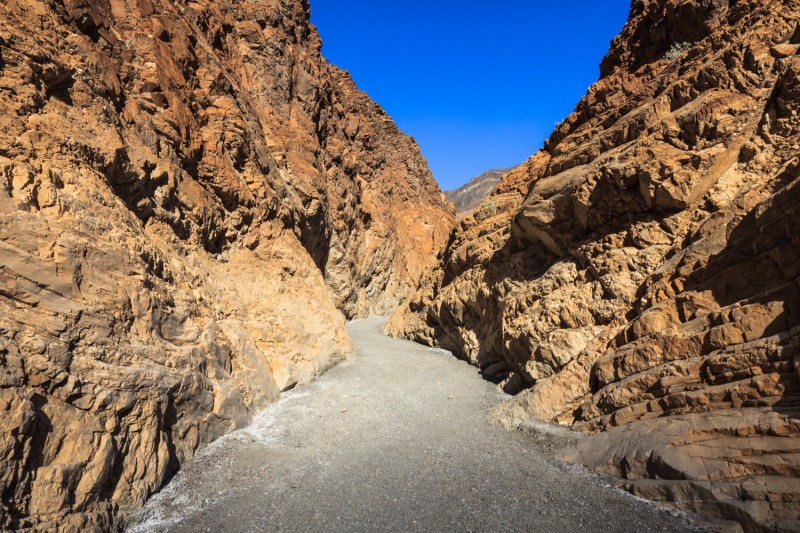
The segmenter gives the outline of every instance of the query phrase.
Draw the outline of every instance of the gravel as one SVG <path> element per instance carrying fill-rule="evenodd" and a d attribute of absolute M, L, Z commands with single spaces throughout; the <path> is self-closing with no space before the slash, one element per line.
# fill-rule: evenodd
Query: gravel
<path fill-rule="evenodd" d="M 494 385 L 482 379 L 476 369 L 445 352 L 381 335 L 382 318 L 351 322 L 347 327 L 361 354 L 333 369 L 313 384 L 288 393 L 246 428 L 219 439 L 182 468 L 181 472 L 130 521 L 129 532 L 188 532 L 317 531 L 321 532 L 410 531 L 577 531 L 584 532 L 699 531 L 687 515 L 666 511 L 614 488 L 607 479 L 552 459 L 546 446 L 522 432 L 508 432 L 487 424 L 487 410 L 506 398 Z"/>

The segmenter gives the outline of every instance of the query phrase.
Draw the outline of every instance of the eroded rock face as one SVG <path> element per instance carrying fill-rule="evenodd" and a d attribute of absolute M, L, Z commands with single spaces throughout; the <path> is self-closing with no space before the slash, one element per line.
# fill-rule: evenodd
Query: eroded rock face
<path fill-rule="evenodd" d="M 298 0 L 231 1 L 9 0 L 0 5 L 0 460 L 0 530 L 103 531 L 140 504 L 204 444 L 244 423 L 285 389 L 310 380 L 352 352 L 343 317 L 386 311 L 418 281 L 428 257 L 447 237 L 453 219 L 414 142 L 402 134 L 382 110 L 357 89 L 347 74 L 324 62 L 306 2 Z"/>
<path fill-rule="evenodd" d="M 509 392 L 523 391 L 494 414 L 499 421 L 512 427 L 531 417 L 571 425 L 590 434 L 572 457 L 598 470 L 624 476 L 635 493 L 742 522 L 747 529 L 800 527 L 800 284 L 800 118 L 799 2 L 695 1 L 633 1 L 630 19 L 603 62 L 601 78 L 534 157 L 508 177 L 492 199 L 499 208 L 495 213 L 478 213 L 461 221 L 437 268 L 429 273 L 416 296 L 395 314 L 389 327 L 394 334 L 453 349 L 498 379 Z"/>

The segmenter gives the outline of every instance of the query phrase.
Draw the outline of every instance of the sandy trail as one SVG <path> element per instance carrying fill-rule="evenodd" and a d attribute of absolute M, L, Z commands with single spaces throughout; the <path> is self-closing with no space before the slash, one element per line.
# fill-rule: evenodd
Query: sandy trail
<path fill-rule="evenodd" d="M 361 354 L 330 371 L 315 383 L 289 393 L 246 428 L 221 439 L 197 456 L 136 516 L 130 532 L 364 531 L 577 531 L 584 532 L 696 531 L 689 521 L 612 488 L 595 475 L 554 461 L 527 436 L 495 428 L 486 423 L 486 411 L 504 399 L 494 385 L 483 380 L 474 368 L 445 352 L 381 335 L 384 318 L 351 322 L 348 329 Z"/>

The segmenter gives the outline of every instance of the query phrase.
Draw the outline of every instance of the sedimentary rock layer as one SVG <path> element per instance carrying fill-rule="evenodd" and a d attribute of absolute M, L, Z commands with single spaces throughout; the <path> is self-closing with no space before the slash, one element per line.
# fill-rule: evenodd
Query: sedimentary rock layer
<path fill-rule="evenodd" d="M 60 0 L 6 0 L 0 6 L 0 530 L 102 531 L 140 504 L 205 443 L 245 422 L 286 388 L 307 381 L 352 352 L 342 316 L 364 315 L 389 309 L 417 282 L 428 256 L 446 240 L 453 219 L 413 140 L 403 135 L 384 112 L 355 87 L 348 75 L 324 61 L 306 1 Z"/>
<path fill-rule="evenodd" d="M 417 295 L 395 314 L 389 328 L 393 333 L 454 350 L 498 379 L 507 390 L 521 393 L 494 414 L 509 427 L 531 417 L 570 425 L 589 434 L 572 458 L 600 470 L 625 477 L 634 493 L 741 522 L 748 531 L 769 527 L 800 529 L 800 160 L 800 56 L 799 3 L 795 1 L 634 0 L 629 21 L 601 65 L 601 77 L 535 156 L 507 177 L 491 199 L 497 210 L 481 210 L 461 221 L 437 268 L 430 272 Z"/>

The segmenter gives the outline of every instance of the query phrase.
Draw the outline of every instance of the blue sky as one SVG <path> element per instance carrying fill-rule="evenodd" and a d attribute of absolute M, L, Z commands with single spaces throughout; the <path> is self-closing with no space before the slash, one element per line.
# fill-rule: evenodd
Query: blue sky
<path fill-rule="evenodd" d="M 323 38 L 323 53 L 329 61 L 350 72 L 356 83 L 386 110 L 402 130 L 416 139 L 442 189 L 454 189 L 482 171 L 521 163 L 538 150 L 557 122 L 567 116 L 587 89 L 599 77 L 599 63 L 627 18 L 630 0 L 564 0 L 560 1 L 512 0 L 501 2 L 466 0 L 311 0 L 312 20 Z"/>

